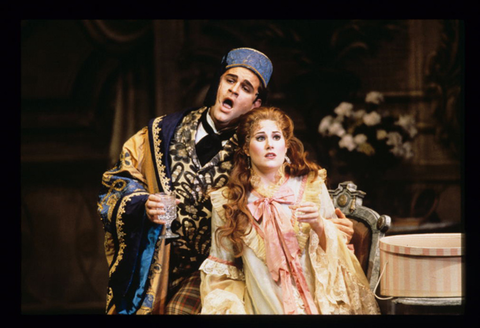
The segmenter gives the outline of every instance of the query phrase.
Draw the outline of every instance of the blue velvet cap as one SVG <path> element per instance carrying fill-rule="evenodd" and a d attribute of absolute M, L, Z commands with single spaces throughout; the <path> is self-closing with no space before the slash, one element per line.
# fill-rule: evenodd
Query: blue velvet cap
<path fill-rule="evenodd" d="M 235 67 L 244 67 L 254 72 L 259 78 L 265 88 L 266 88 L 271 77 L 273 70 L 273 66 L 270 60 L 266 55 L 261 52 L 251 48 L 238 48 L 232 50 L 227 54 L 226 59 L 226 70 Z"/>

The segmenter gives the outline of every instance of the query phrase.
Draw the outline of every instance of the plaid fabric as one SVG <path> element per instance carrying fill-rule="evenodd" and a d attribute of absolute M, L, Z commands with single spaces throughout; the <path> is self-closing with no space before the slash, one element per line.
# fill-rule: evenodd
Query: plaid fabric
<path fill-rule="evenodd" d="M 201 278 L 199 273 L 201 272 L 197 271 L 184 281 L 182 285 L 176 294 L 172 298 L 169 302 L 166 307 L 166 314 L 199 314 L 201 310 L 200 287 Z"/>

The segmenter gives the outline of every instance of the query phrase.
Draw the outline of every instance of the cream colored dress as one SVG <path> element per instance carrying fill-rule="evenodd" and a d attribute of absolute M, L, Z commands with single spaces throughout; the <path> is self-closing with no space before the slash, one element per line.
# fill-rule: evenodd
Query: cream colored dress
<path fill-rule="evenodd" d="M 361 267 L 354 254 L 348 249 L 343 235 L 332 222 L 323 217 L 326 237 L 326 250 L 320 248 L 318 235 L 307 225 L 298 225 L 289 207 L 289 203 L 275 203 L 282 215 L 275 215 L 275 220 L 284 220 L 280 239 L 287 240 L 291 234 L 290 247 L 281 242 L 277 244 L 282 246 L 268 249 L 270 235 L 266 229 L 267 220 L 263 219 L 253 223 L 249 234 L 244 237 L 245 248 L 241 260 L 241 266 L 237 266 L 230 244 L 225 240 L 226 249 L 220 246 L 216 238 L 216 229 L 225 223 L 223 204 L 227 201 L 223 194 L 227 190 L 223 188 L 212 193 L 211 198 L 213 206 L 212 221 L 212 244 L 209 256 L 200 267 L 202 278 L 201 288 L 202 314 L 351 314 L 379 314 L 378 306 Z M 321 170 L 317 179 L 313 181 L 305 177 L 289 178 L 282 188 L 292 193 L 295 204 L 304 201 L 315 201 L 321 208 L 320 212 L 327 218 L 334 217 L 334 208 L 324 181 L 326 174 L 325 170 Z M 293 254 L 287 262 L 286 271 L 279 277 L 272 268 L 275 264 L 267 261 L 267 255 L 277 251 L 282 247 L 281 254 Z M 249 195 L 248 202 L 251 209 L 255 208 L 254 204 L 261 204 L 264 199 L 258 194 L 253 192 Z M 292 252 L 291 246 L 298 248 Z"/>

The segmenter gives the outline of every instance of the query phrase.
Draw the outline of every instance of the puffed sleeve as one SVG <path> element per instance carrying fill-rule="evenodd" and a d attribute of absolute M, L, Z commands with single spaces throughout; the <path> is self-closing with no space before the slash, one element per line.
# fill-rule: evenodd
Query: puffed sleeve
<path fill-rule="evenodd" d="M 325 249 L 319 246 L 319 238 L 313 230 L 309 231 L 309 239 L 307 243 L 308 254 L 315 278 L 314 298 L 320 309 L 321 313 L 328 314 L 378 314 L 379 310 L 373 294 L 370 290 L 368 281 L 355 255 L 349 249 L 345 242 L 345 237 L 328 218 L 336 217 L 332 200 L 324 182 L 326 173 L 323 169 L 316 179 L 310 181 L 305 192 L 307 197 L 316 197 L 320 206 L 321 220 L 323 220 L 326 243 Z"/>
<path fill-rule="evenodd" d="M 202 279 L 200 288 L 202 304 L 202 314 L 245 314 L 244 298 L 245 290 L 245 280 L 243 272 L 236 264 L 236 260 L 233 254 L 232 245 L 228 240 L 223 240 L 223 246 L 220 245 L 216 237 L 216 232 L 219 226 L 224 225 L 224 210 L 222 205 L 227 201 L 221 192 L 227 190 L 223 188 L 211 194 L 212 206 L 212 242 L 209 257 L 204 261 L 200 267 L 201 275 Z"/>

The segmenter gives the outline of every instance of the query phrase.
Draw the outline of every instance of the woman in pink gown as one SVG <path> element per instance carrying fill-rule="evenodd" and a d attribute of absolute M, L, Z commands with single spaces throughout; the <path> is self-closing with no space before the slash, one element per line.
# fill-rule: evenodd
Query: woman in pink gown
<path fill-rule="evenodd" d="M 201 292 L 203 314 L 379 314 L 379 309 L 360 264 L 353 253 L 348 249 L 344 234 L 335 226 L 336 214 L 344 218 L 340 211 L 336 213 L 325 184 L 326 171 L 307 159 L 302 144 L 293 134 L 293 122 L 284 112 L 276 108 L 257 108 L 242 116 L 237 132 L 239 144 L 229 182 L 225 187 L 210 193 L 213 206 L 212 221 L 212 242 L 210 255 L 200 267 L 202 277 Z"/>

